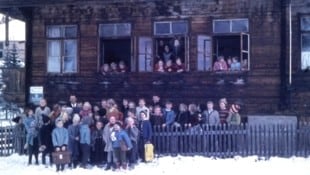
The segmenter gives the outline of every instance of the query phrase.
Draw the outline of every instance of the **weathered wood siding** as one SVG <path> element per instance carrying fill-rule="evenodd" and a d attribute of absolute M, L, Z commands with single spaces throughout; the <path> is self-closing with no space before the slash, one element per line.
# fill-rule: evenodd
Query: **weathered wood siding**
<path fill-rule="evenodd" d="M 281 6 L 279 0 L 262 0 L 258 1 L 240 0 L 194 0 L 190 1 L 182 0 L 178 1 L 164 1 L 136 2 L 132 1 L 125 3 L 91 3 L 83 5 L 49 5 L 34 8 L 33 19 L 33 30 L 32 85 L 44 85 L 46 90 L 46 97 L 52 104 L 60 100 L 67 100 L 69 93 L 76 93 L 80 100 L 98 101 L 103 97 L 113 97 L 119 99 L 125 97 L 135 99 L 142 96 L 149 98 L 154 93 L 158 94 L 165 99 L 169 98 L 176 102 L 192 102 L 203 103 L 208 99 L 217 100 L 221 97 L 226 97 L 231 101 L 241 98 L 244 102 L 248 113 L 272 113 L 278 111 L 280 91 L 280 67 L 281 39 L 280 35 L 281 29 Z M 153 36 L 153 22 L 162 19 L 187 19 L 190 25 L 189 38 L 190 71 L 183 74 L 164 75 L 156 73 L 145 73 L 131 72 L 124 75 L 114 75 L 104 79 L 96 76 L 98 65 L 99 46 L 98 27 L 100 23 L 113 21 L 117 22 L 122 21 L 131 22 L 133 26 L 132 39 L 142 36 Z M 251 71 L 233 74 L 220 74 L 209 72 L 196 72 L 197 58 L 197 37 L 200 33 L 212 36 L 212 19 L 230 19 L 233 18 L 249 18 L 249 31 L 251 42 Z M 45 26 L 49 24 L 78 24 L 79 30 L 79 73 L 71 76 L 62 75 L 56 77 L 46 73 L 46 49 Z M 233 81 L 240 76 L 246 80 L 246 84 L 242 86 L 231 85 L 227 82 Z M 70 80 L 80 82 L 80 86 L 66 86 L 65 82 Z M 225 79 L 227 85 L 217 85 L 216 81 L 221 78 Z M 162 85 L 154 85 L 153 82 L 159 80 L 170 82 Z M 105 86 L 98 83 L 102 81 L 109 81 L 113 83 Z"/>

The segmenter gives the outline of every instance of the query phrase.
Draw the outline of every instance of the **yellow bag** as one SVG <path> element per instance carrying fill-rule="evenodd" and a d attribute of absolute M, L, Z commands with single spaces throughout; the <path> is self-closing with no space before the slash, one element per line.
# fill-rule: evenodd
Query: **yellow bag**
<path fill-rule="evenodd" d="M 144 145 L 145 149 L 145 161 L 148 162 L 152 161 L 154 158 L 154 148 L 153 144 L 149 143 L 148 143 Z"/>

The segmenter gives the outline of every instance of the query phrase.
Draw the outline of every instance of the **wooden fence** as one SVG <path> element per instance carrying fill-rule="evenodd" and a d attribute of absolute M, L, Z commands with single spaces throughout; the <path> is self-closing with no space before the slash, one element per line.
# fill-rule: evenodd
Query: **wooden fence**
<path fill-rule="evenodd" d="M 13 131 L 13 127 L 12 126 L 8 126 L 6 127 L 1 127 L 0 130 L 0 156 L 8 156 L 14 153 L 13 139 L 14 139 Z"/>
<path fill-rule="evenodd" d="M 158 127 L 154 127 L 154 131 L 153 142 L 155 146 L 155 153 L 159 155 L 174 155 L 178 154 L 185 155 L 199 155 L 226 158 L 224 157 L 243 156 L 248 156 L 255 155 L 265 157 L 277 156 L 284 157 L 298 156 L 307 157 L 310 153 L 310 123 L 298 123 L 300 124 L 258 125 L 243 124 L 238 126 L 209 126 L 205 125 L 188 128 L 174 127 L 166 128 Z"/>
<path fill-rule="evenodd" d="M 289 157 L 293 156 L 306 157 L 310 155 L 310 123 L 300 123 L 296 125 L 292 124 L 264 125 L 254 125 L 244 124 L 237 126 L 209 126 L 205 125 L 188 128 L 174 127 L 165 127 L 165 128 L 157 126 L 153 128 L 153 141 L 155 148 L 155 153 L 159 155 L 176 155 L 178 154 L 187 156 L 194 155 L 201 155 L 211 157 L 219 157 L 223 158 L 237 156 L 248 156 L 255 155 L 263 157 L 279 156 L 280 157 Z M 0 156 L 6 156 L 14 153 L 13 144 L 13 138 L 14 138 L 12 126 L 0 128 Z"/>

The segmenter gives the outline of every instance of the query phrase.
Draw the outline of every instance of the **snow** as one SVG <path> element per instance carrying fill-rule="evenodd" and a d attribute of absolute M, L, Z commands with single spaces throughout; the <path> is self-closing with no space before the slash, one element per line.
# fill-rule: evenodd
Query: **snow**
<path fill-rule="evenodd" d="M 9 40 L 20 41 L 24 41 L 25 39 L 25 22 L 15 19 L 14 19 L 9 22 Z M 5 24 L 3 23 L 1 24 L 0 25 L 0 41 L 4 41 L 5 39 Z M 3 14 L 0 14 L 0 21 L 3 17 Z"/>
<path fill-rule="evenodd" d="M 274 157 L 267 160 L 253 156 L 244 158 L 238 157 L 227 159 L 219 159 L 202 157 L 198 156 L 192 157 L 186 157 L 178 156 L 176 157 L 163 157 L 156 159 L 152 162 L 147 164 L 143 163 L 139 164 L 134 170 L 122 170 L 117 172 L 109 171 L 105 171 L 102 169 L 96 167 L 91 169 L 83 169 L 79 168 L 72 170 L 66 169 L 65 172 L 59 174 L 74 175 L 96 175 L 100 174 L 111 175 L 119 174 L 138 175 L 155 175 L 164 174 L 170 175 L 177 174 L 198 175 L 202 174 L 204 175 L 210 173 L 218 175 L 236 174 L 241 175 L 276 175 L 274 174 L 289 175 L 293 174 L 302 175 L 310 175 L 310 158 L 301 158 L 293 157 L 289 159 Z M 0 160 L 1 164 L 0 169 L 0 175 L 19 175 L 23 174 L 36 175 L 51 175 L 58 174 L 55 171 L 55 167 L 49 167 L 47 168 L 42 165 L 35 165 L 27 166 L 27 157 L 14 154 L 9 157 L 1 157 Z"/>

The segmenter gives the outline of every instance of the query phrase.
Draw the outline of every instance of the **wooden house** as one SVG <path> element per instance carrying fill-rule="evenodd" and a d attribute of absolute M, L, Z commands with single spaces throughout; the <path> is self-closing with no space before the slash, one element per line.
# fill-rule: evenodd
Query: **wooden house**
<path fill-rule="evenodd" d="M 272 114 L 289 108 L 301 116 L 309 116 L 310 94 L 309 54 L 310 42 L 310 3 L 305 0 L 295 0 L 291 2 L 287 0 L 130 0 L 33 0 L 29 1 L 17 0 L 0 0 L 0 12 L 23 19 L 26 23 L 26 87 L 35 86 L 44 86 L 44 94 L 50 103 L 55 103 L 61 100 L 67 100 L 69 95 L 73 93 L 77 95 L 80 100 L 98 101 L 102 98 L 107 98 L 111 97 L 117 99 L 127 98 L 135 100 L 140 97 L 150 99 L 153 94 L 157 94 L 164 99 L 170 99 L 176 103 L 205 103 L 208 99 L 217 102 L 218 98 L 226 97 L 231 102 L 240 99 L 245 103 L 243 112 L 250 114 Z M 169 68 L 163 73 L 157 71 L 159 59 L 165 64 L 170 58 L 174 63 L 179 58 L 184 65 L 184 72 L 167 72 Z M 223 56 L 226 62 L 236 59 L 240 67 L 214 71 L 214 63 Z M 102 73 L 104 65 L 115 66 L 121 62 L 126 65 L 125 73 L 116 72 Z"/>

